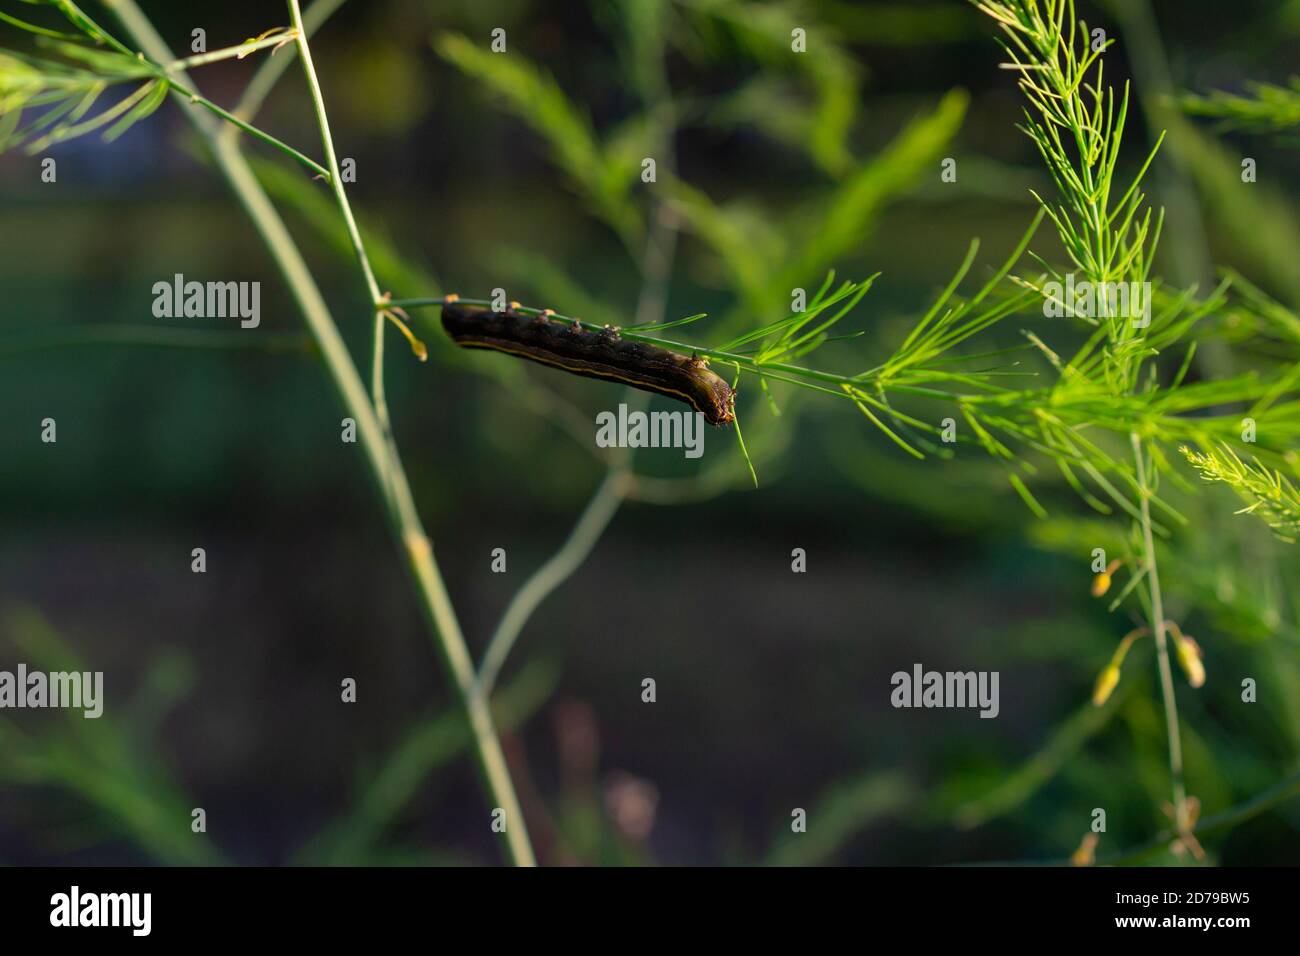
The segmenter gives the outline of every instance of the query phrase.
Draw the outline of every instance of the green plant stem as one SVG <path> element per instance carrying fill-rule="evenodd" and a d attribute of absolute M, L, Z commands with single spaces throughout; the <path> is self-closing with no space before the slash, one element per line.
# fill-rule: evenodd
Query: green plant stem
<path fill-rule="evenodd" d="M 295 148 L 251 125 L 197 92 L 182 85 L 171 77 L 164 74 L 163 78 L 168 81 L 176 93 L 196 104 L 201 106 L 258 140 L 291 157 L 321 178 L 332 182 L 333 178 L 329 170 Z"/>
<path fill-rule="evenodd" d="M 114 49 L 129 56 L 135 56 L 134 52 L 102 28 L 91 18 L 83 12 L 73 0 L 54 0 L 55 5 L 65 17 L 84 33 L 96 41 L 105 43 Z M 119 0 L 105 0 L 104 5 L 116 13 L 118 10 Z M 170 54 L 164 60 L 175 59 Z"/>
<path fill-rule="evenodd" d="M 760 363 L 745 354 L 693 345 L 638 332 L 631 329 L 620 329 L 619 333 L 621 337 L 677 351 L 690 353 L 732 364 L 738 364 L 745 369 L 779 381 L 789 381 L 790 377 L 839 386 L 848 385 L 858 388 L 871 384 L 872 379 L 861 376 L 835 374 L 786 363 Z M 405 308 L 440 307 L 445 304 L 444 298 L 417 297 L 391 300 L 390 306 Z M 459 298 L 458 302 L 469 305 L 491 305 L 491 300 L 467 298 Z M 576 319 L 552 312 L 547 314 L 549 319 L 572 324 Z M 528 307 L 519 307 L 517 311 L 527 314 L 539 314 L 544 310 Z M 931 397 L 955 398 L 956 396 L 936 390 L 926 390 L 933 393 Z M 836 389 L 826 389 L 827 393 L 844 398 L 844 394 Z"/>
<path fill-rule="evenodd" d="M 198 67 L 228 59 L 241 58 L 259 50 L 291 42 L 293 38 L 290 34 L 281 33 L 274 36 L 196 55 L 169 63 L 162 68 L 165 74 L 180 73 Z"/>
<path fill-rule="evenodd" d="M 564 545 L 530 577 L 512 599 L 491 638 L 478 672 L 478 688 L 487 697 L 525 624 L 543 600 L 573 574 L 591 552 L 615 514 L 636 485 L 631 450 L 623 449 L 614 456 L 603 480 L 579 518 Z M 676 250 L 677 222 L 665 203 L 655 202 L 639 263 L 642 281 L 635 314 L 636 324 L 661 323 L 666 313 L 668 288 Z M 641 92 L 664 111 L 666 119 L 659 153 L 666 157 L 668 171 L 674 168 L 672 144 L 676 121 L 668 95 L 661 50 Z"/>
<path fill-rule="evenodd" d="M 371 394 L 374 407 L 383 430 L 391 443 L 391 421 L 385 394 L 383 367 L 384 353 L 384 335 L 387 318 L 382 310 L 381 293 L 367 254 L 344 187 L 324 101 L 303 22 L 299 0 L 287 0 L 296 36 L 296 43 L 316 114 L 333 191 L 355 254 L 360 265 L 370 298 L 373 315 L 373 332 Z"/>
<path fill-rule="evenodd" d="M 431 543 L 423 531 L 400 464 L 400 458 L 392 430 L 384 389 L 383 342 L 387 319 L 381 309 L 381 294 L 344 187 L 324 101 L 303 22 L 299 0 L 287 0 L 296 34 L 296 43 L 316 113 L 333 191 L 367 286 L 374 315 L 371 399 L 391 464 L 389 491 L 397 506 L 402 525 L 402 535 L 423 592 L 432 599 L 429 606 L 439 635 L 454 635 L 452 670 L 481 748 L 495 749 L 500 765 L 493 768 L 498 778 L 489 775 L 490 789 L 498 807 L 506 810 L 506 845 L 516 865 L 535 865 L 523 815 L 510 778 L 485 694 L 478 692 L 471 658 L 433 556 Z"/>
<path fill-rule="evenodd" d="M 1281 803 L 1300 795 L 1300 773 L 1296 773 L 1256 795 L 1224 811 L 1205 818 L 1191 829 L 1191 833 L 1199 837 L 1234 827 Z M 1097 865 L 1118 865 L 1137 862 L 1146 857 L 1167 847 L 1170 842 L 1178 838 L 1179 834 L 1170 829 L 1161 831 L 1145 844 L 1111 855 L 1098 856 Z"/>
<path fill-rule="evenodd" d="M 281 55 L 264 59 L 250 81 L 232 112 L 236 117 L 251 123 L 274 87 L 297 55 L 296 44 L 286 49 Z M 315 0 L 303 13 L 302 21 L 305 35 L 308 41 L 330 16 L 340 8 L 346 0 Z M 235 137 L 238 131 L 237 127 L 228 127 L 227 134 Z"/>
<path fill-rule="evenodd" d="M 1119 692 L 1113 693 L 1101 708 L 1087 702 L 1054 731 L 1050 739 L 1038 751 L 1012 771 L 1003 775 L 998 785 L 976 798 L 957 807 L 951 814 L 951 821 L 959 830 L 968 830 L 981 826 L 1021 805 L 1039 791 L 1084 747 L 1092 737 L 1105 727 L 1138 685 L 1129 681 Z"/>
<path fill-rule="evenodd" d="M 295 856 L 290 865 L 355 865 L 368 861 L 401 811 L 430 783 L 430 778 L 474 743 L 459 707 L 452 710 L 414 722 L 368 777 L 351 810 L 313 837 Z M 508 686 L 502 686 L 493 697 L 492 710 L 499 727 L 510 730 L 531 718 L 553 693 L 559 679 L 559 666 L 537 658 L 530 660 Z"/>
<path fill-rule="evenodd" d="M 1175 692 L 1167 645 L 1167 628 L 1159 579 L 1150 511 L 1150 498 L 1152 491 L 1149 483 L 1146 462 L 1140 437 L 1133 432 L 1131 440 L 1136 465 L 1140 499 L 1139 503 L 1143 541 L 1143 555 L 1151 604 L 1151 630 L 1155 638 L 1158 665 L 1168 739 L 1168 756 L 1172 783 L 1174 820 L 1176 827 L 1181 828 L 1186 825 L 1186 794 L 1184 780 L 1180 729 Z"/>
<path fill-rule="evenodd" d="M 159 46 L 155 49 L 167 51 L 165 56 L 145 54 L 152 63 L 148 64 L 151 73 L 160 80 L 167 82 L 173 92 L 193 103 L 201 106 L 264 143 L 284 153 L 325 179 L 331 179 L 328 170 L 293 147 L 249 124 L 187 86 L 188 79 L 183 69 L 171 74 L 162 64 L 175 63 L 176 59 L 165 43 L 159 37 Z M 126 56 L 134 58 L 137 54 L 87 15 L 71 0 L 56 0 L 56 4 L 65 17 L 91 38 Z M 140 13 L 132 0 L 104 0 L 104 4 L 121 19 L 124 13 Z M 139 19 L 149 22 L 141 14 Z M 157 35 L 150 23 L 150 31 Z"/>
<path fill-rule="evenodd" d="M 501 836 L 508 859 L 519 865 L 536 865 L 526 827 L 486 700 L 476 693 L 472 661 L 432 552 L 432 545 L 419 520 L 400 460 L 392 454 L 360 377 L 319 290 L 287 228 L 254 175 L 237 144 L 223 139 L 205 112 L 190 103 L 186 112 L 212 150 L 214 159 L 268 247 L 319 346 L 328 371 L 346 412 L 354 418 L 367 464 L 385 505 L 391 531 L 399 542 L 419 600 L 420 609 L 466 713 L 473 736 L 476 763 L 491 801 L 506 812 L 507 828 Z M 174 58 L 164 41 L 132 0 L 113 0 L 111 8 L 148 57 L 165 62 Z"/>
<path fill-rule="evenodd" d="M 493 634 L 478 670 L 477 690 L 480 695 L 490 695 L 503 666 L 525 624 L 536 609 L 551 593 L 573 574 L 588 556 L 624 499 L 631 484 L 631 479 L 624 468 L 616 467 L 610 469 L 587 505 L 562 547 L 536 571 L 514 595 Z"/>
<path fill-rule="evenodd" d="M 1108 5 L 1120 23 L 1123 34 L 1135 54 L 1130 58 L 1149 134 L 1153 138 L 1165 131 L 1160 122 L 1173 129 L 1172 150 L 1163 154 L 1165 206 L 1170 212 L 1170 228 L 1167 233 L 1175 252 L 1173 260 L 1177 281 L 1184 286 L 1195 283 L 1211 286 L 1214 274 L 1203 210 L 1190 175 L 1184 142 L 1186 129 L 1172 104 L 1177 94 L 1168 58 L 1150 0 L 1110 0 Z M 1268 542 L 1253 534 L 1245 523 L 1229 519 L 1229 531 L 1236 539 L 1242 556 L 1258 564 L 1275 592 L 1283 592 L 1276 553 Z M 1210 379 L 1226 379 L 1236 374 L 1236 362 L 1229 346 L 1215 337 L 1200 338 L 1197 359 Z"/>
<path fill-rule="evenodd" d="M 0 22 L 4 22 L 30 33 L 59 40 L 80 40 L 80 36 L 53 30 L 25 21 L 6 13 L 0 10 Z"/>
<path fill-rule="evenodd" d="M 1268 810 L 1300 795 L 1300 772 L 1296 772 L 1269 788 L 1221 812 L 1202 819 L 1188 831 L 1198 838 L 1232 828 L 1253 818 Z M 1167 827 L 1159 831 L 1151 839 L 1134 847 L 1098 856 L 1095 866 L 1115 866 L 1136 863 L 1164 850 L 1181 835 Z M 1035 861 L 991 861 L 979 864 L 983 866 L 1072 866 L 1070 858 Z"/>
<path fill-rule="evenodd" d="M 355 220 L 341 177 L 338 161 L 323 97 L 303 23 L 298 0 L 287 0 L 296 36 L 295 40 L 317 118 L 332 188 L 369 292 L 372 306 L 378 308 L 381 294 Z"/>
<path fill-rule="evenodd" d="M 622 504 L 636 487 L 637 479 L 633 472 L 630 450 L 622 449 L 610 465 L 604 479 L 588 503 L 563 546 L 529 578 L 512 599 L 491 638 L 478 671 L 479 693 L 489 695 L 509 654 L 528 619 L 540 604 L 581 566 Z M 643 280 L 636 311 L 636 321 L 649 323 L 662 320 L 666 307 L 667 288 L 676 246 L 676 226 L 665 206 L 659 205 L 653 218 L 640 264 Z"/>

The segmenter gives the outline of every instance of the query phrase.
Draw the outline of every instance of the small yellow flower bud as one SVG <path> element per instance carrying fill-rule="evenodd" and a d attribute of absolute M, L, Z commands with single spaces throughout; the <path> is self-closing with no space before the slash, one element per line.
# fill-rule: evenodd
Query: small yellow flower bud
<path fill-rule="evenodd" d="M 1120 669 L 1117 664 L 1111 663 L 1101 671 L 1096 682 L 1092 699 L 1094 706 L 1102 706 L 1108 699 L 1120 681 Z"/>
<path fill-rule="evenodd" d="M 1092 866 L 1095 862 L 1095 851 L 1100 838 L 1096 832 L 1090 832 L 1084 836 L 1080 844 L 1071 856 L 1071 865 L 1076 866 Z"/>
<path fill-rule="evenodd" d="M 1194 639 L 1175 630 L 1173 634 L 1178 662 L 1184 671 L 1190 684 L 1194 688 L 1200 688 L 1205 682 L 1206 674 L 1203 662 L 1201 649 Z"/>
<path fill-rule="evenodd" d="M 1112 584 L 1114 572 L 1124 563 L 1118 558 L 1111 561 L 1106 568 L 1094 577 L 1091 588 L 1092 597 L 1100 597 L 1107 593 Z"/>

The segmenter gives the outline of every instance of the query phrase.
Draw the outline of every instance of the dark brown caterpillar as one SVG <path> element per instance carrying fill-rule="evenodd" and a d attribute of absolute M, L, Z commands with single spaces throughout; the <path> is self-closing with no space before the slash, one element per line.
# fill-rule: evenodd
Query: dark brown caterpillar
<path fill-rule="evenodd" d="M 734 421 L 734 391 L 699 358 L 686 356 L 657 346 L 624 339 L 609 328 L 592 329 L 547 318 L 546 314 L 525 315 L 517 311 L 515 302 L 503 312 L 462 304 L 449 297 L 442 307 L 442 324 L 451 338 L 462 347 L 493 349 L 583 376 L 621 382 L 643 390 L 685 402 L 703 415 L 709 423 L 718 427 Z"/>

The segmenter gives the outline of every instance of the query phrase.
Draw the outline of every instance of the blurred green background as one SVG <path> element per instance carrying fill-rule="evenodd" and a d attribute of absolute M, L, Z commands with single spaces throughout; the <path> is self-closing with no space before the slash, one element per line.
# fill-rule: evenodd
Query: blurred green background
<path fill-rule="evenodd" d="M 41 183 L 39 156 L 0 155 L 0 667 L 74 660 L 106 674 L 105 718 L 0 713 L 0 863 L 481 863 L 498 859 L 459 723 L 355 447 L 339 442 L 339 408 L 283 281 L 172 103 L 110 146 L 91 136 L 56 147 L 57 183 Z M 1088 596 L 1090 551 L 1123 527 L 1094 517 L 1057 481 L 1037 486 L 1053 517 L 1037 521 L 978 448 L 916 462 L 843 403 L 777 391 L 780 418 L 755 394 L 742 394 L 743 421 L 761 484 L 753 490 L 730 433 L 709 431 L 702 462 L 644 453 L 638 469 L 675 480 L 682 503 L 624 505 L 584 565 L 532 616 L 506 669 L 500 703 L 509 754 L 542 863 L 933 863 L 1068 857 L 1099 806 L 1108 810 L 1103 851 L 1140 844 L 1162 827 L 1168 775 L 1154 664 L 1140 656 L 1107 708 L 1090 708 L 1091 683 L 1131 621 Z M 350 196 L 371 239 L 381 286 L 398 297 L 491 293 L 601 321 L 630 323 L 641 290 L 638 249 L 615 225 L 662 202 L 680 226 L 665 316 L 711 315 L 682 333 L 702 341 L 783 315 L 789 290 L 772 292 L 773 268 L 807 263 L 804 284 L 883 273 L 848 325 L 867 334 L 817 354 L 845 371 L 890 353 L 980 236 L 979 276 L 1008 255 L 1049 183 L 1018 123 L 1021 106 L 987 21 L 963 2 L 597 3 L 371 1 L 345 3 L 312 40 L 339 152 L 358 164 Z M 512 592 L 563 541 L 604 469 L 555 417 L 557 400 L 587 421 L 621 399 L 611 387 L 452 348 L 431 310 L 414 316 L 433 356 L 421 366 L 390 336 L 389 402 L 413 487 L 471 646 L 480 653 Z M 1215 266 L 1232 266 L 1290 307 L 1300 306 L 1295 260 L 1300 154 L 1288 143 L 1181 119 L 1162 101 L 1164 63 L 1175 91 L 1238 90 L 1246 79 L 1286 82 L 1300 38 L 1300 2 L 1114 2 L 1080 10 L 1119 39 L 1106 76 L 1137 81 L 1125 156 L 1135 167 L 1154 127 L 1172 130 L 1147 189 L 1170 217 L 1157 271 L 1175 283 L 1207 282 Z M 1172 544 L 1163 577 L 1172 612 L 1205 648 L 1209 681 L 1199 692 L 1179 683 L 1190 789 L 1211 816 L 1295 773 L 1300 736 L 1295 550 L 1232 515 L 1232 497 L 1204 490 L 1204 515 Z M 633 159 L 633 185 L 601 207 L 578 159 L 566 164 L 530 110 L 505 97 L 465 45 L 485 52 L 494 27 L 507 30 L 510 57 L 549 72 L 599 141 Z M 265 149 L 249 144 L 361 364 L 371 331 L 363 285 L 324 187 Z M 186 278 L 262 281 L 262 327 L 231 349 L 113 343 L 116 326 L 232 329 L 232 323 L 151 318 L 154 281 Z M 1001 716 L 890 708 L 890 674 L 919 662 L 932 669 L 1000 671 Z M 279 5 L 144 3 L 176 50 L 201 26 L 216 49 L 285 22 Z M 1294 863 L 1300 850 L 1300 806 L 1292 801 L 1206 842 L 1212 863 Z M 320 142 L 296 64 L 268 100 L 257 123 L 314 156 Z M 264 53 L 194 73 L 206 96 L 232 105 Z M 1265 169 L 1254 209 L 1221 198 L 1243 154 Z M 792 25 L 808 29 L 807 60 L 794 67 L 782 45 Z M 635 179 L 642 155 L 667 157 L 655 186 Z M 207 810 L 207 837 L 190 833 L 190 807 Z M 1241 678 L 1259 681 L 1259 703 L 1239 703 Z M 789 832 L 794 807 L 809 811 L 808 834 Z M 207 574 L 190 573 L 191 548 L 207 549 Z M 58 444 L 39 442 L 44 417 L 57 419 Z M 508 573 L 488 572 L 495 547 L 507 549 Z M 345 677 L 358 680 L 358 703 L 339 702 Z M 794 547 L 807 549 L 808 573 L 790 573 Z M 642 678 L 656 678 L 658 702 L 641 703 Z M 940 180 L 942 158 L 957 159 L 957 182 Z M 998 332 L 1009 346 L 1028 317 Z M 1045 229 L 1033 248 L 1057 251 Z"/>

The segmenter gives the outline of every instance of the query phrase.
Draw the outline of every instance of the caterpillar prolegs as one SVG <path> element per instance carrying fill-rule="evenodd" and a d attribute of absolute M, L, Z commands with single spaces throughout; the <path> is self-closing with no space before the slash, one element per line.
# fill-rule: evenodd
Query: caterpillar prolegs
<path fill-rule="evenodd" d="M 718 427 L 734 421 L 734 391 L 700 359 L 646 343 L 623 339 L 610 328 L 589 328 L 548 318 L 546 314 L 526 315 L 516 310 L 514 302 L 504 312 L 463 304 L 450 297 L 442 306 L 442 323 L 449 336 L 461 347 L 497 350 L 582 376 L 618 382 L 684 402 L 703 415 L 709 423 Z"/>

